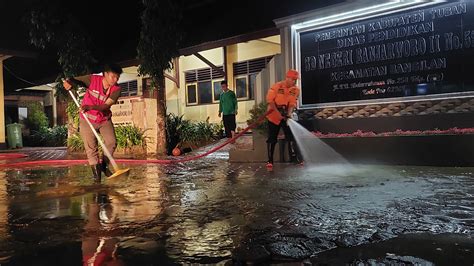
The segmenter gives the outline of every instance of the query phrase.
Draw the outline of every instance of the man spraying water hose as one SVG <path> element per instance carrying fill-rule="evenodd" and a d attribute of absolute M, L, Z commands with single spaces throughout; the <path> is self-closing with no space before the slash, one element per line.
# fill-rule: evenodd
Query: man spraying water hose
<path fill-rule="evenodd" d="M 267 147 L 268 158 L 267 165 L 268 168 L 273 167 L 273 159 L 274 149 L 277 142 L 277 137 L 281 127 L 284 129 L 285 138 L 288 142 L 288 149 L 291 162 L 299 163 L 302 160 L 298 158 L 296 144 L 292 133 L 287 124 L 287 119 L 290 118 L 297 103 L 297 99 L 300 91 L 296 84 L 297 79 L 299 78 L 299 73 L 295 70 L 291 69 L 287 72 L 285 80 L 275 83 L 268 92 L 266 98 L 268 105 L 268 110 L 274 110 L 266 116 L 269 122 L 268 132 Z"/>
<path fill-rule="evenodd" d="M 117 65 L 111 64 L 105 66 L 103 76 L 97 75 L 91 75 L 82 82 L 72 79 L 63 80 L 63 85 L 66 90 L 70 90 L 74 85 L 87 85 L 87 90 L 82 101 L 81 107 L 80 122 L 79 126 L 81 138 L 83 139 L 88 162 L 91 167 L 94 179 L 100 181 L 102 171 L 107 176 L 111 176 L 110 165 L 110 161 L 107 156 L 103 156 L 102 164 L 99 164 L 99 154 L 97 140 L 94 133 L 85 120 L 86 115 L 94 129 L 100 133 L 104 140 L 106 148 L 112 155 L 116 147 L 116 138 L 113 124 L 111 120 L 112 113 L 110 109 L 113 104 L 115 104 L 120 95 L 120 88 L 117 83 L 123 70 Z"/>

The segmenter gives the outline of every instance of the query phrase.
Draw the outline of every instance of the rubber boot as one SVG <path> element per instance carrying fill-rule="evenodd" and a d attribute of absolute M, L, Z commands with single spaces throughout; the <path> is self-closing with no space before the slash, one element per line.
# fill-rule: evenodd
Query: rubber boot
<path fill-rule="evenodd" d="M 99 164 L 95 164 L 97 165 L 92 165 L 91 167 L 93 175 L 93 178 L 95 182 L 100 183 L 101 181 L 101 165 Z"/>
<path fill-rule="evenodd" d="M 298 159 L 297 153 L 297 149 L 295 141 L 289 141 L 288 146 L 288 150 L 289 154 L 290 162 L 297 164 L 299 164 L 301 161 L 299 157 Z"/>
<path fill-rule="evenodd" d="M 275 145 L 277 143 L 267 143 L 267 149 L 268 159 L 266 167 L 271 168 L 273 167 L 273 157 Z"/>
<path fill-rule="evenodd" d="M 111 176 L 113 174 L 110 170 L 110 160 L 106 157 L 108 156 L 103 156 L 101 164 L 101 171 L 105 173 L 103 174 L 107 177 Z"/>

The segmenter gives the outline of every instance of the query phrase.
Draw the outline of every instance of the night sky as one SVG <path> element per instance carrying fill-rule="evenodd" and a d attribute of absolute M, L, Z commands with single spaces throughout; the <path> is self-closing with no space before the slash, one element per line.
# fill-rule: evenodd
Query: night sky
<path fill-rule="evenodd" d="M 60 70 L 57 64 L 56 52 L 52 50 L 39 50 L 29 44 L 28 31 L 23 19 L 35 4 L 52 6 L 56 4 L 67 5 L 64 9 L 78 19 L 82 26 L 88 33 L 93 43 L 91 50 L 95 58 L 100 62 L 118 62 L 136 58 L 136 50 L 140 29 L 140 15 L 143 7 L 140 0 L 113 1 L 109 0 L 72 0 L 68 1 L 54 0 L 0 0 L 0 9 L 3 13 L 0 17 L 0 30 L 2 34 L 0 41 L 0 49 L 7 49 L 36 52 L 38 56 L 34 59 L 13 57 L 3 62 L 11 72 L 22 78 L 35 83 L 42 83 L 54 80 Z M 202 43 L 275 27 L 273 19 L 284 17 L 340 2 L 335 0 L 328 1 L 288 0 L 273 1 L 269 0 L 245 0 L 237 1 L 215 0 L 182 0 L 183 4 L 183 20 L 181 26 L 184 31 L 184 36 L 182 48 Z M 14 77 L 9 71 L 4 70 L 5 87 L 6 93 L 13 91 L 17 88 L 31 86 Z M 109 40 L 114 40 L 112 45 Z"/>

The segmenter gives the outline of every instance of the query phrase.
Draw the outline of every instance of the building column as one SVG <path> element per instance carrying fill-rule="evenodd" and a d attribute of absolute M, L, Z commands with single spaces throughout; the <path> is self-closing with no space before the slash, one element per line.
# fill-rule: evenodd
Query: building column
<path fill-rule="evenodd" d="M 6 58 L 0 58 L 0 149 L 6 148 L 5 127 L 5 115 L 4 96 L 4 89 L 3 68 L 3 60 Z"/>
<path fill-rule="evenodd" d="M 228 80 L 227 78 L 229 88 L 233 89 L 235 92 L 235 86 L 233 76 L 234 78 L 233 67 L 233 63 L 237 61 L 238 55 L 237 43 L 233 45 L 230 45 L 226 47 L 226 73 Z"/>
<path fill-rule="evenodd" d="M 57 103 L 56 90 L 54 87 L 51 92 L 52 102 L 53 122 L 53 126 L 57 126 Z"/>
<path fill-rule="evenodd" d="M 287 26 L 280 29 L 281 47 L 282 61 L 283 69 L 281 69 L 282 73 L 278 73 L 282 76 L 284 76 L 284 72 L 285 74 L 288 69 L 294 68 L 292 57 L 293 58 L 292 52 L 293 53 L 293 47 L 291 28 Z"/>

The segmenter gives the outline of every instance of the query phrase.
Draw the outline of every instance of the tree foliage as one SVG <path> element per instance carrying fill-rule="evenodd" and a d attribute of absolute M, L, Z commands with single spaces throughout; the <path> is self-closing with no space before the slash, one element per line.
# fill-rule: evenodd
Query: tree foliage
<path fill-rule="evenodd" d="M 179 55 L 178 48 L 182 39 L 182 32 L 179 27 L 182 17 L 180 10 L 180 5 L 179 1 L 167 0 L 141 0 L 144 7 L 141 17 L 142 26 L 137 50 L 138 58 L 141 62 L 138 70 L 141 75 L 147 75 L 153 78 L 155 82 L 163 79 L 164 75 L 164 71 L 173 68 L 172 59 Z"/>
<path fill-rule="evenodd" d="M 179 55 L 178 50 L 182 35 L 179 27 L 181 19 L 180 5 L 178 1 L 168 0 L 141 0 L 144 8 L 141 17 L 141 29 L 137 52 L 140 63 L 138 70 L 139 74 L 143 76 L 150 76 L 152 81 L 152 87 L 157 88 L 157 97 L 158 101 L 157 110 L 157 124 L 158 128 L 157 139 L 157 154 L 165 154 L 166 150 L 166 104 L 164 82 L 164 72 L 172 68 L 173 66 L 172 60 Z"/>
<path fill-rule="evenodd" d="M 67 77 L 72 77 L 90 73 L 92 67 L 96 62 L 90 49 L 91 41 L 89 38 L 88 33 L 77 18 L 65 7 L 66 2 L 59 0 L 49 0 L 47 4 L 42 1 L 38 1 L 31 9 L 31 10 L 23 19 L 29 31 L 29 35 L 30 43 L 36 47 L 43 50 L 49 49 L 57 52 L 57 61 L 62 71 L 56 78 L 57 83 L 56 88 L 56 94 L 60 99 L 68 101 L 68 130 L 70 135 L 77 131 L 78 115 L 78 110 L 63 87 L 61 79 Z"/>
<path fill-rule="evenodd" d="M 57 52 L 57 61 L 62 71 L 57 77 L 56 95 L 62 99 L 66 99 L 70 100 L 69 97 L 63 89 L 61 79 L 65 77 L 72 77 L 82 75 L 91 72 L 91 68 L 96 61 L 92 54 L 90 49 L 91 41 L 86 31 L 82 26 L 80 22 L 64 5 L 63 1 L 57 0 L 52 0 L 46 5 L 40 1 L 30 9 L 31 10 L 23 19 L 28 29 L 30 43 L 36 47 L 43 50 L 49 49 Z"/>
<path fill-rule="evenodd" d="M 58 61 L 64 76 L 74 76 L 84 74 L 89 72 L 92 65 L 96 61 L 92 55 L 89 48 L 91 43 L 87 35 L 86 30 L 82 27 L 80 22 L 66 9 L 61 1 L 48 1 L 48 5 L 40 4 L 34 6 L 24 19 L 29 30 L 29 35 L 31 44 L 38 48 L 43 49 L 51 48 L 57 51 Z"/>

